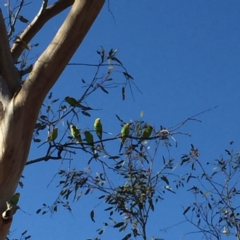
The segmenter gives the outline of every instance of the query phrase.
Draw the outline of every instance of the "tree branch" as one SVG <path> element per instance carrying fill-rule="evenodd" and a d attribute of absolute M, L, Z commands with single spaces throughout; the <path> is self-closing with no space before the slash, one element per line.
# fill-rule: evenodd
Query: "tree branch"
<path fill-rule="evenodd" d="M 44 2 L 39 12 L 33 20 L 19 37 L 21 41 L 15 41 L 11 49 L 13 61 L 16 63 L 19 57 L 23 51 L 24 49 L 24 45 L 22 44 L 28 44 L 31 40 L 39 31 L 44 25 L 47 22 L 52 18 L 57 15 L 68 7 L 72 5 L 74 1 L 75 0 L 59 0 L 52 5 L 46 8 L 45 7 Z"/>
<path fill-rule="evenodd" d="M 36 62 L 30 74 L 24 84 L 21 90 L 17 100 L 21 102 L 23 97 L 29 105 L 30 104 L 32 110 L 32 105 L 40 107 L 43 100 L 48 92 L 57 80 L 71 58 L 83 40 L 104 4 L 104 0 L 76 0 L 73 5 L 69 14 L 52 41 Z"/>
<path fill-rule="evenodd" d="M 14 31 L 15 25 L 17 21 L 20 11 L 21 12 L 24 2 L 24 0 L 21 0 L 20 4 L 19 5 L 18 9 L 14 17 L 13 16 L 13 21 L 12 19 L 11 12 L 9 8 L 9 16 L 10 26 L 10 30 L 8 34 L 8 37 L 9 39 Z"/>
<path fill-rule="evenodd" d="M 1 239 L 6 239 L 6 237 L 9 231 L 11 224 L 12 220 L 10 221 L 4 221 L 2 217 L 0 219 L 0 239 L 3 240 Z"/>
<path fill-rule="evenodd" d="M 25 165 L 28 165 L 40 162 L 45 161 L 45 162 L 51 160 L 62 160 L 62 161 L 66 159 L 64 159 L 60 156 L 43 156 L 45 157 L 41 157 L 33 160 L 28 160 Z"/>
<path fill-rule="evenodd" d="M 5 80 L 10 92 L 12 95 L 19 90 L 21 86 L 20 83 L 20 76 L 18 72 L 18 71 L 14 65 L 11 55 L 10 49 L 8 41 L 7 33 L 1 9 L 0 10 L 0 59 L 0 74 L 2 77 L 1 81 Z"/>

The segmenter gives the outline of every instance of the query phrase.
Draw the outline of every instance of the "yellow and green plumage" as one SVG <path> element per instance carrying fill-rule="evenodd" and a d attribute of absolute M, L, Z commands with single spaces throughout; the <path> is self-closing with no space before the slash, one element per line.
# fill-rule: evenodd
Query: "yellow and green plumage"
<path fill-rule="evenodd" d="M 70 129 L 72 137 L 75 139 L 76 139 L 77 143 L 82 143 L 82 140 L 81 135 L 79 130 L 76 126 L 72 125 L 70 125 Z"/>
<path fill-rule="evenodd" d="M 100 140 L 102 140 L 102 124 L 100 118 L 97 118 L 94 123 L 94 129 L 96 133 Z"/>
<path fill-rule="evenodd" d="M 129 135 L 130 129 L 129 130 L 130 124 L 128 123 L 124 125 L 121 131 L 121 143 L 119 152 L 120 152 L 122 148 L 124 143 Z"/>
<path fill-rule="evenodd" d="M 103 129 L 102 124 L 100 118 L 97 118 L 94 123 L 94 129 L 101 142 L 102 149 L 103 148 L 104 148 L 102 141 L 102 137 Z"/>
<path fill-rule="evenodd" d="M 88 131 L 84 131 L 85 139 L 88 145 L 91 146 L 91 147 L 94 152 L 94 139 L 92 134 Z"/>
<path fill-rule="evenodd" d="M 141 136 L 140 141 L 141 142 L 146 139 L 147 139 L 151 136 L 153 128 L 151 125 L 147 124 L 143 131 Z"/>
<path fill-rule="evenodd" d="M 9 201 L 11 205 L 17 206 L 18 200 L 19 202 L 20 194 L 21 193 L 15 193 L 11 198 Z"/>
<path fill-rule="evenodd" d="M 9 199 L 11 200 L 6 201 L 7 210 L 2 213 L 2 218 L 8 220 L 12 218 L 13 214 L 15 214 L 15 213 L 19 207 L 17 204 L 18 204 L 20 196 L 20 193 L 16 193 Z"/>

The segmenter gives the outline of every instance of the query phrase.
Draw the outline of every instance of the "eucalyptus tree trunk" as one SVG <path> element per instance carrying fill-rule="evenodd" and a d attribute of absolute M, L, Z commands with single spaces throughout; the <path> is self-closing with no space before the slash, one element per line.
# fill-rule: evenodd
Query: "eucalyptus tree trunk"
<path fill-rule="evenodd" d="M 0 240 L 4 240 L 6 237 L 12 222 L 14 212 L 9 211 L 9 215 L 6 216 L 6 201 L 9 201 L 14 194 L 16 189 L 27 159 L 31 143 L 32 135 L 40 108 L 47 93 L 58 79 L 60 75 L 84 38 L 104 4 L 104 0 L 60 0 L 51 6 L 45 6 L 48 1 L 43 1 L 43 6 L 32 22 L 19 37 L 10 49 L 3 17 L 0 10 L 0 136 L 0 210 L 1 214 L 0 223 Z M 28 77 L 25 82 L 21 85 L 19 70 L 14 66 L 23 51 L 23 44 L 27 44 L 32 39 L 48 20 L 58 14 L 71 5 L 70 12 L 54 38 L 47 48 L 36 61 Z"/>

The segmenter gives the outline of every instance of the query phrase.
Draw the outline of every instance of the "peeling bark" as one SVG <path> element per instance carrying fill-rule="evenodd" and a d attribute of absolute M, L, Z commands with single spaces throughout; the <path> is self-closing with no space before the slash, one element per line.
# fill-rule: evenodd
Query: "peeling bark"
<path fill-rule="evenodd" d="M 100 11 L 104 3 L 104 0 L 75 0 L 74 2 L 69 0 L 60 0 L 54 5 L 59 7 L 57 8 L 53 5 L 45 10 L 40 17 L 34 20 L 28 27 L 20 37 L 27 43 L 28 43 L 48 20 L 73 3 L 72 7 L 67 17 L 54 38 L 50 44 L 35 63 L 31 72 L 21 88 L 17 85 L 18 77 L 7 72 L 7 67 L 15 68 L 14 63 L 23 51 L 18 42 L 12 48 L 10 53 L 9 46 L 4 51 L 3 47 L 7 44 L 0 37 L 0 56 L 8 59 L 7 66 L 4 61 L 0 61 L 0 132 L 1 136 L 0 141 L 0 210 L 2 214 L 6 208 L 6 201 L 12 197 L 16 189 L 27 159 L 30 147 L 32 135 L 41 105 L 47 93 L 58 79 L 69 61 L 81 43 Z M 6 222 L 0 217 L 0 240 L 4 240 L 9 230 L 11 221 Z M 13 58 L 8 58 L 12 54 Z"/>

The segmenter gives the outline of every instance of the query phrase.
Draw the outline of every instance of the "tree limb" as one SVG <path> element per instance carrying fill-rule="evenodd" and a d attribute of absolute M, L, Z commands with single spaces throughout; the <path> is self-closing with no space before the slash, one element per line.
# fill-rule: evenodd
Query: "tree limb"
<path fill-rule="evenodd" d="M 12 95 L 19 90 L 21 86 L 20 83 L 20 77 L 18 71 L 14 65 L 12 58 L 8 41 L 7 33 L 1 9 L 0 10 L 0 59 L 0 75 L 2 76 L 1 81 L 5 80 L 10 92 Z"/>
<path fill-rule="evenodd" d="M 51 88 L 57 80 L 71 58 L 83 40 L 104 4 L 104 0 L 76 0 L 73 5 L 69 14 L 52 41 L 36 62 L 30 74 L 24 84 L 21 90 L 17 100 L 22 100 L 21 97 L 25 98 L 27 94 L 26 103 L 31 105 L 31 109 L 33 108 L 32 104 L 40 107 L 46 95 Z"/>
<path fill-rule="evenodd" d="M 24 49 L 23 43 L 28 44 L 31 40 L 39 31 L 44 25 L 47 22 L 52 18 L 57 15 L 68 7 L 72 5 L 74 1 L 75 0 L 59 0 L 52 5 L 46 8 L 45 7 L 44 2 L 39 12 L 33 20 L 19 37 L 22 41 L 15 41 L 11 49 L 13 61 L 16 63 L 19 57 L 23 51 Z"/>
<path fill-rule="evenodd" d="M 9 231 L 11 224 L 12 220 L 10 221 L 4 221 L 1 216 L 0 221 L 0 239 L 3 240 L 1 239 L 6 239 L 7 234 Z"/>
<path fill-rule="evenodd" d="M 43 156 L 45 157 L 41 157 L 33 160 L 28 160 L 25 165 L 28 165 L 40 162 L 45 161 L 45 162 L 51 160 L 60 160 L 62 161 L 66 159 L 64 159 L 60 156 Z"/>

